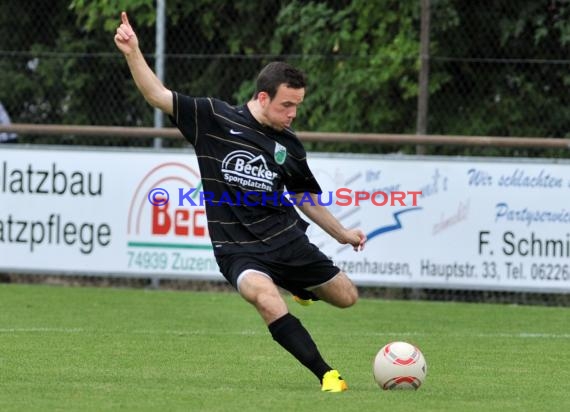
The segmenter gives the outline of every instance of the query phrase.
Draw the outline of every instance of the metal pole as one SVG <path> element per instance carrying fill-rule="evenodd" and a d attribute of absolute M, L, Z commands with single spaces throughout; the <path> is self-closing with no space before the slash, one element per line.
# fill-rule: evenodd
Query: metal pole
<path fill-rule="evenodd" d="M 430 0 L 421 0 L 421 17 L 420 40 L 420 64 L 419 77 L 418 106 L 416 135 L 426 135 L 427 131 L 428 102 L 429 94 L 429 52 L 430 30 Z M 418 288 L 412 288 L 410 291 L 410 298 L 416 300 L 422 299 L 422 290 Z M 416 154 L 421 155 L 426 154 L 426 146 L 420 145 L 416 145 Z"/>
<path fill-rule="evenodd" d="M 419 135 L 427 135 L 428 106 L 429 94 L 429 63 L 430 57 L 429 53 L 430 31 L 430 0 L 421 0 L 421 22 L 420 45 L 420 60 L 419 83 L 418 102 L 417 125 L 416 133 Z M 419 144 L 416 148 L 416 154 L 426 154 L 426 147 Z"/>
<path fill-rule="evenodd" d="M 166 34 L 165 25 L 165 16 L 166 0 L 157 0 L 156 11 L 156 23 L 155 44 L 156 42 L 155 51 L 155 72 L 158 78 L 162 82 L 164 82 L 164 62 L 165 40 L 165 32 Z M 161 129 L 163 128 L 163 114 L 161 110 L 155 108 L 154 113 L 154 128 Z M 151 278 L 151 288 L 156 289 L 160 289 L 160 279 L 155 277 Z M 162 148 L 162 138 L 158 137 L 154 137 L 154 148 Z"/>
<path fill-rule="evenodd" d="M 164 82 L 164 62 L 165 40 L 165 16 L 166 0 L 157 0 L 156 18 L 155 47 L 155 72 L 158 78 L 162 82 Z M 158 109 L 154 109 L 154 128 L 163 128 L 163 113 Z M 154 138 L 154 147 L 158 148 L 162 147 L 162 138 Z"/>

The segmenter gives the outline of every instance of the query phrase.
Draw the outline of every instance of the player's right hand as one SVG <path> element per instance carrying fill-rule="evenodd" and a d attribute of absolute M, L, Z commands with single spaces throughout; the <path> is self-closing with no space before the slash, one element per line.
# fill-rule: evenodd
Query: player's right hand
<path fill-rule="evenodd" d="M 121 14 L 121 24 L 117 29 L 114 38 L 115 43 L 119 50 L 125 54 L 128 54 L 138 48 L 138 39 L 128 20 L 127 14 L 123 11 Z"/>

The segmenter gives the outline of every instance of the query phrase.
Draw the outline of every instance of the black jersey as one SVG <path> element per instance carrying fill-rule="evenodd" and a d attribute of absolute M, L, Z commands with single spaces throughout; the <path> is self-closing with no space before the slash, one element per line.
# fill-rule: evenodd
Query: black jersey
<path fill-rule="evenodd" d="M 189 97 L 175 92 L 173 96 L 173 115 L 171 119 L 195 149 L 202 180 L 209 232 L 216 255 L 244 252 L 260 253 L 273 250 L 288 244 L 304 234 L 308 225 L 291 205 L 287 205 L 283 196 L 284 191 L 296 193 L 322 193 L 320 188 L 308 166 L 305 150 L 293 131 L 289 129 L 278 131 L 260 124 L 252 115 L 247 106 L 232 106 L 218 99 Z"/>

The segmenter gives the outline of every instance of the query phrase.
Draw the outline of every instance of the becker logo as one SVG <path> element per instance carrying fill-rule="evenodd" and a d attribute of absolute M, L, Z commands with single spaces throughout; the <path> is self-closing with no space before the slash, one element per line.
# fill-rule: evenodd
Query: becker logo
<path fill-rule="evenodd" d="M 127 232 L 130 239 L 135 238 L 140 242 L 149 242 L 166 241 L 171 246 L 172 242 L 182 242 L 192 239 L 200 243 L 209 244 L 206 215 L 204 206 L 184 206 L 178 207 L 176 202 L 168 202 L 164 204 L 153 204 L 148 201 L 149 192 L 155 191 L 157 187 L 163 188 L 166 197 L 169 193 L 177 193 L 178 187 L 196 188 L 196 195 L 202 188 L 199 173 L 186 164 L 177 162 L 165 162 L 154 167 L 141 179 L 134 191 L 129 209 Z M 129 246 L 136 246 L 136 242 L 129 241 Z M 153 196 L 159 201 L 160 194 Z"/>
<path fill-rule="evenodd" d="M 222 162 L 222 171 L 225 181 L 229 183 L 236 183 L 243 187 L 266 190 L 273 190 L 273 181 L 279 174 L 270 170 L 265 159 L 262 155 L 255 156 L 250 152 L 242 150 L 238 150 L 230 153 L 226 156 Z"/>

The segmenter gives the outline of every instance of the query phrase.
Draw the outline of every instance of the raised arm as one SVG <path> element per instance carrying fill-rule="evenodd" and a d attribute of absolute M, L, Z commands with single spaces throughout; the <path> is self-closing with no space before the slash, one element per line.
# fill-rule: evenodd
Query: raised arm
<path fill-rule="evenodd" d="M 148 65 L 139 47 L 138 39 L 128 20 L 126 12 L 121 12 L 121 24 L 117 29 L 114 39 L 115 43 L 118 48 L 124 55 L 128 64 L 131 74 L 137 87 L 150 105 L 161 110 L 168 115 L 173 115 L 173 103 L 172 92 L 164 86 Z"/>
<path fill-rule="evenodd" d="M 306 204 L 309 202 L 303 202 L 303 204 L 298 207 L 303 213 L 315 223 L 320 226 L 323 230 L 342 244 L 351 244 L 356 252 L 364 249 L 364 245 L 367 239 L 365 234 L 359 229 L 346 229 L 330 212 L 325 206 L 319 204 L 317 195 L 311 193 L 312 201 L 313 204 Z M 297 193 L 294 197 L 296 198 L 296 204 L 298 205 L 303 195 Z"/>

